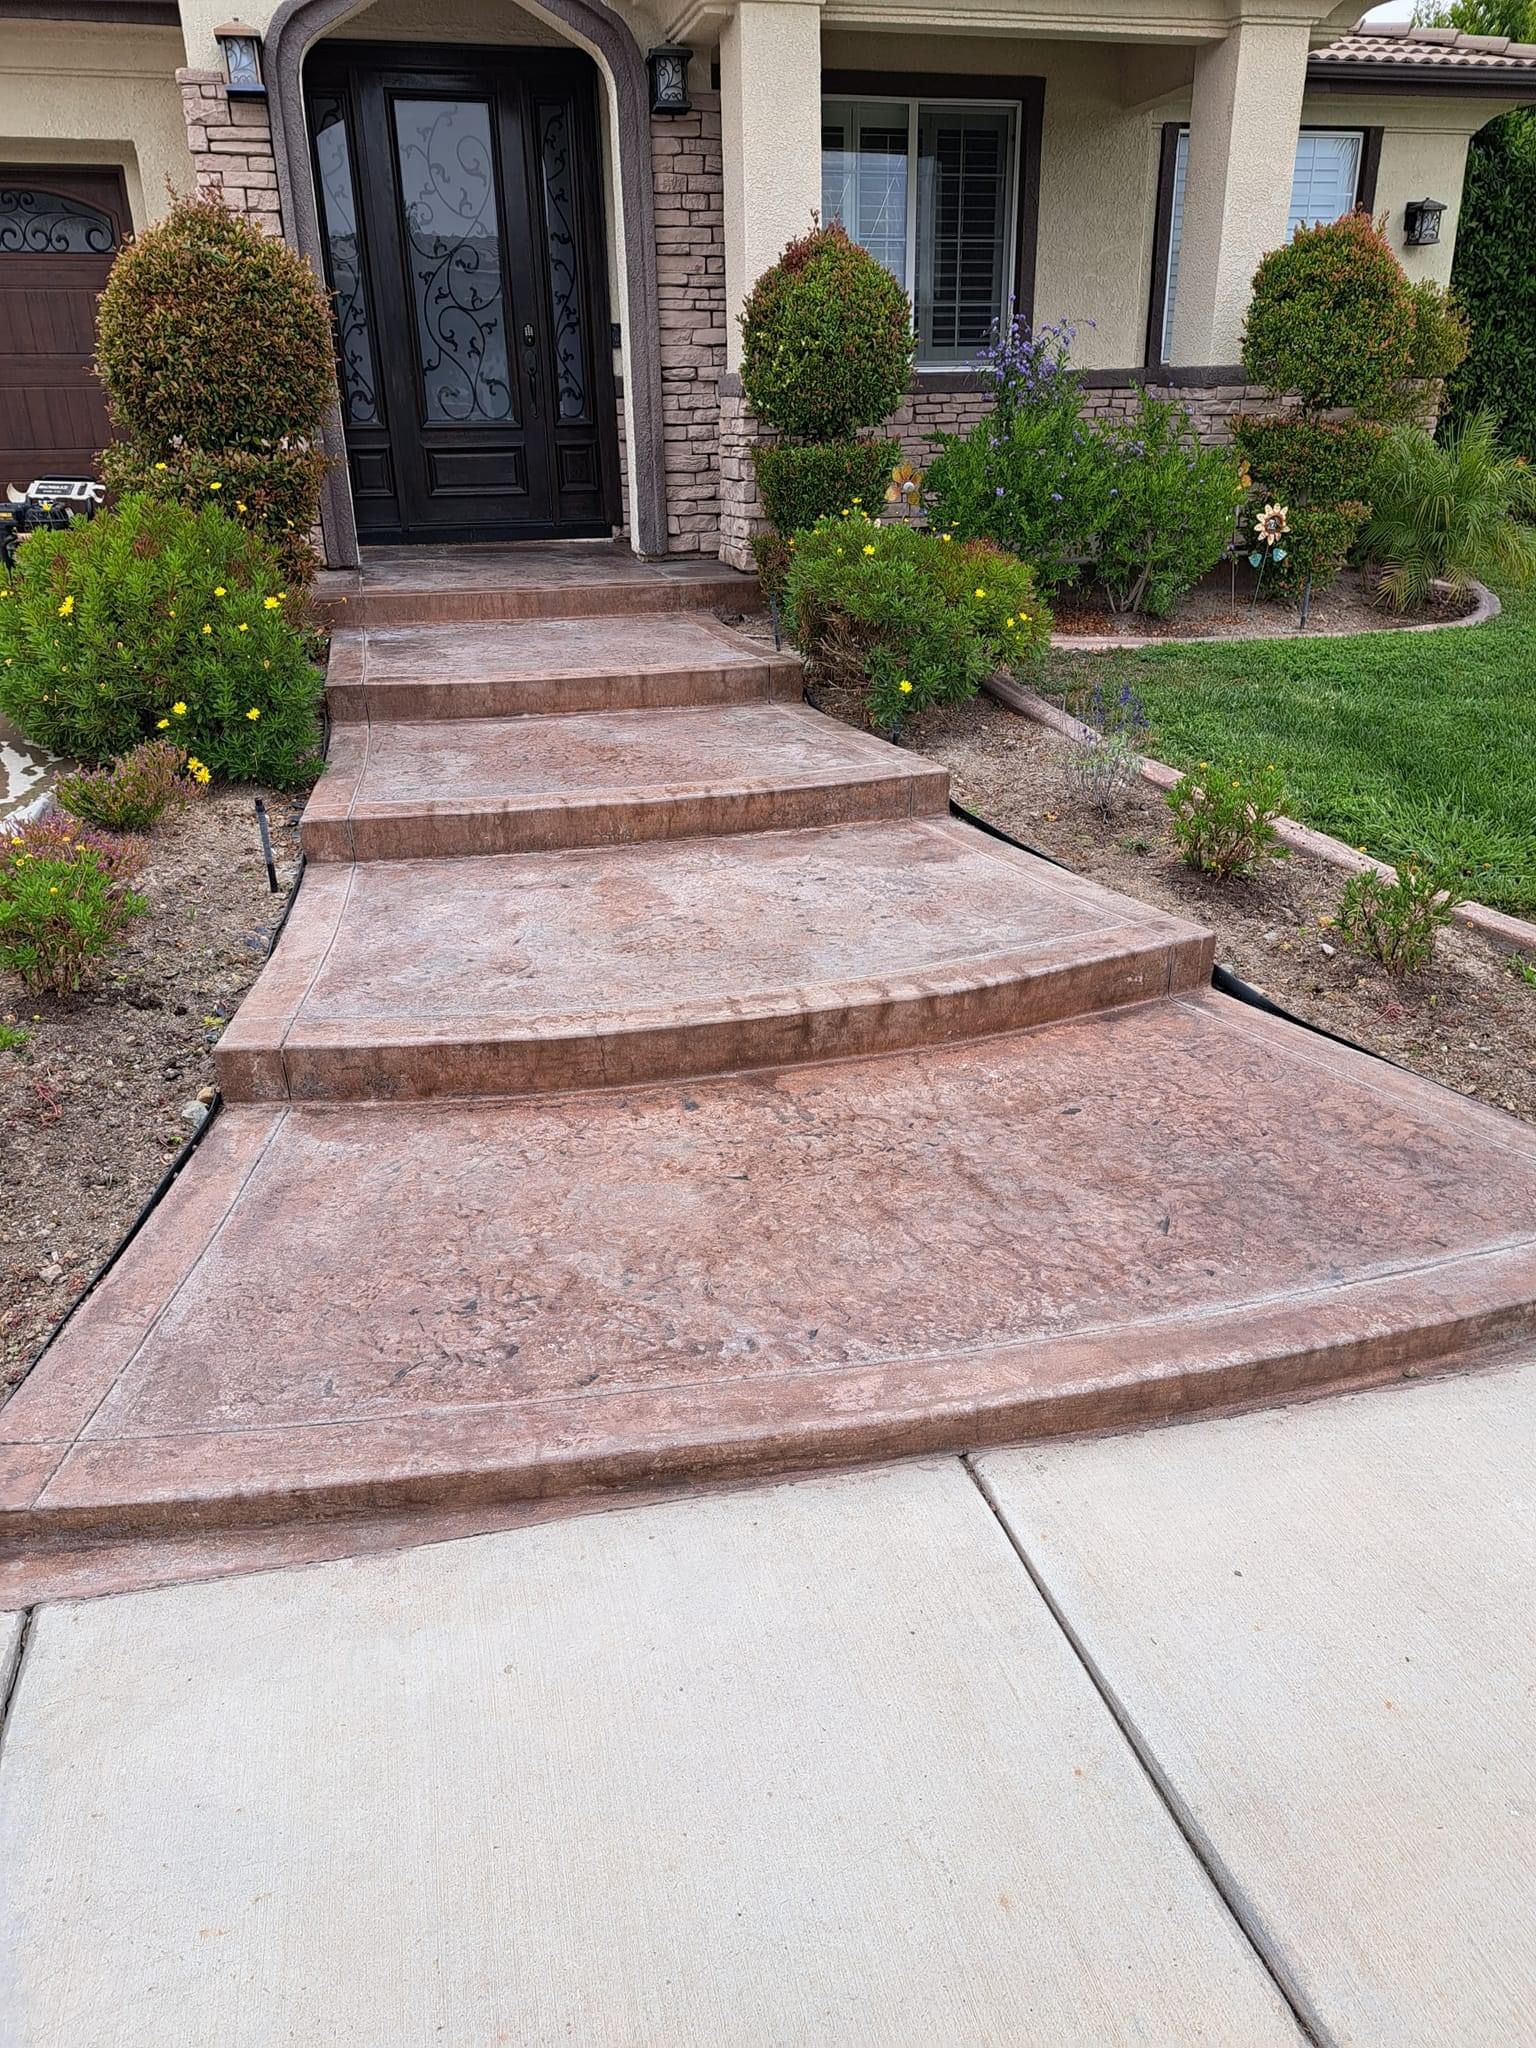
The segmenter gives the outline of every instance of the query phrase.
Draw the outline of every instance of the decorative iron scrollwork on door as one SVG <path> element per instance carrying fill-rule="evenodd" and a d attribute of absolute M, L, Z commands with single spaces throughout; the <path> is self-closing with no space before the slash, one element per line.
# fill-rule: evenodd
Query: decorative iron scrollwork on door
<path fill-rule="evenodd" d="M 345 418 L 350 425 L 377 425 L 381 418 L 357 202 L 344 97 L 340 92 L 319 92 L 312 96 L 312 123 L 331 284 L 334 293 L 338 353 L 341 366 Z"/>
<path fill-rule="evenodd" d="M 553 344 L 560 419 L 580 422 L 590 417 L 587 367 L 586 328 L 575 192 L 571 160 L 570 109 L 566 102 L 540 104 L 538 115 L 547 258 L 553 320 Z"/>
<path fill-rule="evenodd" d="M 506 310 L 489 105 L 484 101 L 400 99 L 394 103 L 399 179 L 421 369 L 425 419 L 434 425 L 508 420 L 514 416 L 506 333 Z"/>
<path fill-rule="evenodd" d="M 109 215 L 83 201 L 42 189 L 0 187 L 0 253 L 53 255 L 110 254 L 118 245 L 117 227 Z"/>

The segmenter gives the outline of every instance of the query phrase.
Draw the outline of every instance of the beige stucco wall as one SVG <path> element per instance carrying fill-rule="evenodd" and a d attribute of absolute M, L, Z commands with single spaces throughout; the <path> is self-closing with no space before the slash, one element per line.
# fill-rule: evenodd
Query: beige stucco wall
<path fill-rule="evenodd" d="M 1190 119 L 1193 47 L 853 32 L 826 26 L 822 38 L 823 70 L 910 72 L 929 76 L 940 93 L 943 72 L 1045 79 L 1035 310 L 1038 321 L 1074 320 L 1080 327 L 1074 354 L 1087 369 L 1127 368 L 1142 362 L 1152 266 L 1161 124 Z M 1504 104 L 1469 98 L 1308 92 L 1300 118 L 1308 126 L 1381 127 L 1383 132 L 1375 211 L 1387 215 L 1387 232 L 1410 275 L 1449 280 L 1468 141 Z M 1449 202 L 1439 244 L 1420 250 L 1402 247 L 1404 201 L 1427 196 Z"/>
<path fill-rule="evenodd" d="M 178 190 L 190 188 L 192 175 L 175 69 L 182 63 L 182 36 L 173 28 L 7 21 L 0 28 L 0 162 L 117 165 L 123 169 L 133 223 L 140 227 L 165 212 L 167 181 Z"/>
<path fill-rule="evenodd" d="M 866 35 L 828 29 L 822 39 L 823 70 L 908 72 L 932 78 L 933 93 L 941 95 L 943 73 L 1045 79 L 1035 297 L 1036 321 L 1073 320 L 1079 327 L 1074 356 L 1086 368 L 1115 368 L 1141 361 L 1152 256 L 1160 122 L 1187 114 L 1193 52 L 1162 47 L 922 35 Z"/>

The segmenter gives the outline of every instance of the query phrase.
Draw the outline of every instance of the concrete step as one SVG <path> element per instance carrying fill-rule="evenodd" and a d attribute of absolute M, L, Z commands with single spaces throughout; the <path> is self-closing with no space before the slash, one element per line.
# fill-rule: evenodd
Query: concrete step
<path fill-rule="evenodd" d="M 441 628 L 409 626 L 334 633 L 327 672 L 327 703 L 336 722 L 482 718 L 577 711 L 628 710 L 802 697 L 803 671 L 798 657 L 730 630 L 708 613 L 685 612 L 654 616 L 547 619 L 517 624 L 472 625 L 447 635 Z"/>
<path fill-rule="evenodd" d="M 19 1604 L 42 1545 L 92 1531 L 125 1535 L 297 1523 L 326 1512 L 492 1505 L 1101 1429 L 1434 1368 L 1536 1329 L 1536 1134 L 1501 1114 L 1208 992 L 961 1045 L 703 1080 L 469 1104 L 239 1104 L 222 1111 L 186 1172 L 0 1415 L 0 1538 L 11 1551 L 0 1594 Z"/>
<path fill-rule="evenodd" d="M 640 561 L 624 542 L 365 548 L 362 570 L 324 571 L 315 579 L 312 613 L 323 628 L 445 624 L 582 616 L 639 615 L 690 609 L 752 610 L 762 602 L 757 579 L 703 556 L 679 556 L 652 562 Z"/>
<path fill-rule="evenodd" d="M 459 860 L 316 865 L 309 870 L 275 956 L 222 1038 L 216 1062 L 229 1099 L 414 1098 L 586 1088 L 876 1052 L 1014 1029 L 1207 983 L 1212 941 L 1200 928 L 1098 888 L 944 817 L 588 850 Z"/>
<path fill-rule="evenodd" d="M 363 861 L 533 851 L 941 813 L 947 805 L 947 770 L 797 704 L 761 702 L 714 707 L 337 726 L 328 766 L 305 811 L 301 834 L 306 855 L 316 861 Z"/>

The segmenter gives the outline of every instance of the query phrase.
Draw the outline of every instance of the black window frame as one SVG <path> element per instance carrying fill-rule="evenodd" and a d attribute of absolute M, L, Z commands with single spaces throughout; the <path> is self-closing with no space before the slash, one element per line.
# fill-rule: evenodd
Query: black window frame
<path fill-rule="evenodd" d="M 1143 365 L 1150 369 L 1167 368 L 1162 345 L 1176 179 L 1178 138 L 1191 124 L 1181 120 L 1161 123 L 1154 211 L 1154 237 L 1143 355 Z M 1331 133 L 1355 129 L 1363 135 L 1354 206 L 1356 211 L 1374 211 L 1383 133 L 1383 128 L 1336 121 L 1301 123 L 1297 135 L 1309 132 Z"/>

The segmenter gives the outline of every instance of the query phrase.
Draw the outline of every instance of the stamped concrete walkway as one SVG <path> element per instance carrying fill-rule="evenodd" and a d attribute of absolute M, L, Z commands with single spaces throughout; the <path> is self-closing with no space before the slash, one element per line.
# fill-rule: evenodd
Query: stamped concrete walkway
<path fill-rule="evenodd" d="M 0 2041 L 13 2048 L 759 2048 L 1531 2048 L 1536 2026 L 1535 1365 L 1144 1432 L 755 1487 L 323 1567 L 44 1606 L 32 1615 L 0 1750 Z"/>
<path fill-rule="evenodd" d="M 797 667 L 714 617 L 744 587 L 726 571 L 538 550 L 390 557 L 322 595 L 334 616 L 332 758 L 302 825 L 311 866 L 276 954 L 218 1050 L 227 1107 L 152 1221 L 0 1416 L 0 1586 L 23 1598 L 251 1562 L 266 1531 L 278 1557 L 357 1548 L 415 1514 L 500 1518 L 610 1489 L 1001 1442 L 1477 1361 L 1536 1322 L 1536 1139 L 1512 1120 L 1211 994 L 1208 933 L 1093 886 L 949 819 L 943 771 L 801 704 Z"/>

